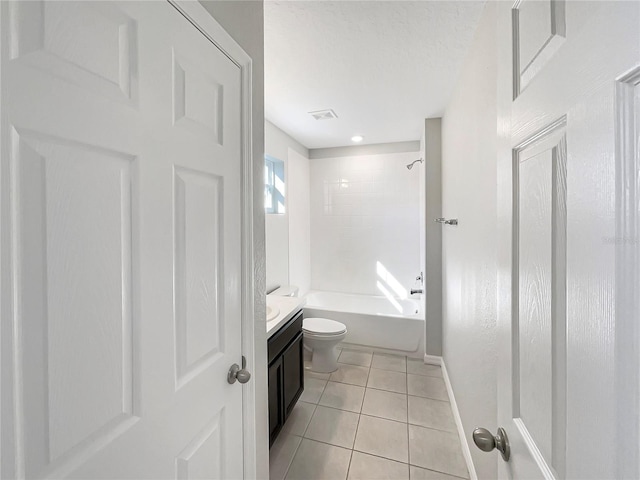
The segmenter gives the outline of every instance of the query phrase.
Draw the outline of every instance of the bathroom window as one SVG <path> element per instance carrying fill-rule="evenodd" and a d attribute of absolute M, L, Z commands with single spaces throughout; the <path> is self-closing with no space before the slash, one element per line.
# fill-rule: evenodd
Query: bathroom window
<path fill-rule="evenodd" d="M 265 165 L 264 169 L 265 175 L 265 212 L 268 214 L 285 214 L 285 185 L 284 162 L 268 155 L 265 155 Z"/>

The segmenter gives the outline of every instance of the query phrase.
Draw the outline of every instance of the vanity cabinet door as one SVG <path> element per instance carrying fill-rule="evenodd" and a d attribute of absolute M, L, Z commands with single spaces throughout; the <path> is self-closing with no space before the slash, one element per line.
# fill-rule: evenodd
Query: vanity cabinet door
<path fill-rule="evenodd" d="M 292 410 L 303 391 L 304 387 L 303 352 L 303 335 L 301 331 L 284 352 L 282 356 L 283 365 L 284 389 L 284 400 L 285 420 Z"/>
<path fill-rule="evenodd" d="M 269 416 L 270 447 L 273 444 L 284 423 L 283 381 L 283 356 L 281 356 L 269 366 L 268 376 Z"/>
<path fill-rule="evenodd" d="M 303 337 L 302 328 L 303 314 L 300 310 L 294 317 L 271 337 L 268 342 L 269 376 L 269 417 L 270 447 L 274 442 L 303 391 L 304 387 L 303 349 Z"/>

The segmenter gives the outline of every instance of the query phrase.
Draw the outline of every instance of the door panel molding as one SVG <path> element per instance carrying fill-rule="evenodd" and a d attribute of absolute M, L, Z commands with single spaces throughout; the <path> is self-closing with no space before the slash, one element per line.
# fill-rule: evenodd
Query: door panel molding
<path fill-rule="evenodd" d="M 182 125 L 187 129 L 199 130 L 212 137 L 219 145 L 223 146 L 223 126 L 224 122 L 223 111 L 223 86 L 211 77 L 198 68 L 197 63 L 189 59 L 187 55 L 176 51 L 174 47 L 172 54 L 173 59 L 173 119 L 174 125 Z M 213 104 L 213 109 L 208 108 Z M 205 93 L 209 94 L 202 98 Z M 197 93 L 192 91 L 197 89 Z"/>
<path fill-rule="evenodd" d="M 59 77 L 117 101 L 123 101 L 133 105 L 137 102 L 137 59 L 136 22 L 114 5 L 107 3 L 91 9 L 81 6 L 62 2 L 9 2 L 9 14 L 13 27 L 10 37 L 11 58 L 51 75 Z M 87 43 L 92 44 L 106 53 L 102 57 L 86 56 Z M 57 37 L 49 33 L 61 28 L 61 24 L 66 24 L 68 32 L 73 34 L 71 38 Z M 90 25 L 83 18 L 82 14 L 90 14 L 93 21 Z"/>
<path fill-rule="evenodd" d="M 535 460 L 543 472 L 552 472 L 559 477 L 564 477 L 566 434 L 566 370 L 567 366 L 566 323 L 566 219 L 567 151 L 566 136 L 567 116 L 562 117 L 532 135 L 513 149 L 513 269 L 512 358 L 513 418 Z M 523 204 L 521 198 L 534 197 L 536 202 Z"/>
<path fill-rule="evenodd" d="M 204 427 L 198 434 L 184 449 L 176 458 L 176 480 L 188 480 L 194 478 L 205 478 L 213 470 L 217 470 L 214 479 L 222 479 L 227 478 L 224 462 L 226 446 L 224 442 L 224 419 L 225 411 L 223 407 Z"/>
<path fill-rule="evenodd" d="M 139 418 L 135 369 L 138 350 L 134 334 L 137 322 L 133 306 L 133 274 L 136 262 L 133 252 L 133 174 L 136 156 L 11 126 L 11 154 L 9 164 L 12 192 L 7 205 L 12 210 L 10 228 L 12 232 L 11 251 L 16 262 L 11 270 L 14 293 L 13 329 L 13 377 L 15 420 L 16 471 L 27 477 L 55 477 L 72 470 L 131 427 Z M 62 256 L 62 239 L 68 239 L 69 230 L 79 239 L 94 238 L 92 248 L 88 249 L 81 243 L 65 244 L 74 255 Z M 26 415 L 25 403 L 32 405 L 40 401 L 39 415 Z M 100 293 L 86 287 L 97 277 L 105 287 Z M 70 287 L 64 280 L 70 270 L 78 281 Z M 99 327 L 104 335 L 93 341 L 90 334 Z M 109 374 L 93 376 L 88 366 Z M 67 327 L 76 324 L 75 335 L 69 335 Z M 92 254 L 97 247 L 102 254 L 94 259 Z M 71 418 L 66 411 L 71 404 L 73 413 Z M 48 258 L 48 253 L 56 253 L 53 259 Z"/>
<path fill-rule="evenodd" d="M 512 10 L 513 48 L 513 99 L 517 98 L 530 82 L 559 49 L 563 43 L 566 35 L 565 12 L 565 0 L 528 1 L 524 0 L 518 0 Z"/>
<path fill-rule="evenodd" d="M 225 351 L 224 310 L 224 264 L 220 246 L 225 243 L 222 237 L 224 213 L 223 178 L 213 174 L 173 165 L 174 196 L 174 302 L 176 385 L 178 389 L 212 365 Z M 210 209 L 204 212 L 199 208 L 203 205 L 209 205 Z"/>

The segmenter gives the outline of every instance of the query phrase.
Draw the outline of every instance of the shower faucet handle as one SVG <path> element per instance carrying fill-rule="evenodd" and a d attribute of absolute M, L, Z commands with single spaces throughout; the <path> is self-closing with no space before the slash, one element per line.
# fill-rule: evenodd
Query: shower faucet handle
<path fill-rule="evenodd" d="M 420 282 L 421 286 L 423 283 L 423 272 L 419 272 L 421 273 L 416 277 L 416 281 Z"/>

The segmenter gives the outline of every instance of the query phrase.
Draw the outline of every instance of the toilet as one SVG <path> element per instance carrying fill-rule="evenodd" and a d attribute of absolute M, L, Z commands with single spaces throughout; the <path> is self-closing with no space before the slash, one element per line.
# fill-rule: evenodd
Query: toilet
<path fill-rule="evenodd" d="M 303 343 L 306 348 L 312 351 L 312 362 L 311 371 L 319 373 L 330 373 L 336 371 L 338 367 L 336 347 L 347 335 L 347 329 L 345 325 L 336 321 L 324 318 L 303 318 Z M 283 286 L 271 292 L 270 295 L 294 297 L 298 296 L 298 288 L 294 286 Z"/>
<path fill-rule="evenodd" d="M 336 347 L 346 336 L 347 330 L 345 325 L 336 321 L 324 318 L 303 318 L 303 344 L 312 350 L 312 362 L 311 371 L 319 373 L 330 373 L 337 370 L 337 356 Z"/>

